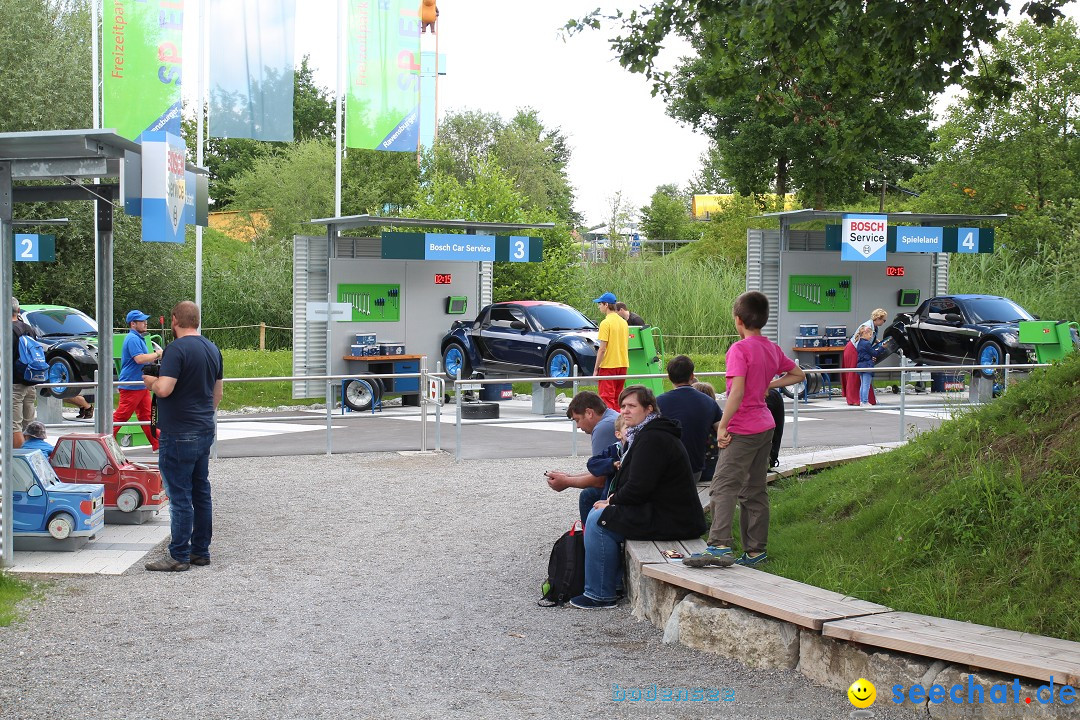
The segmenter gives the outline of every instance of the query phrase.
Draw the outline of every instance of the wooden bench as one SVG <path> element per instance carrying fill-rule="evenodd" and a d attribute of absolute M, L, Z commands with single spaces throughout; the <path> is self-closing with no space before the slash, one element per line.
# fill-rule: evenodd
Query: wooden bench
<path fill-rule="evenodd" d="M 647 564 L 641 568 L 643 575 L 765 615 L 818 631 L 826 624 L 836 620 L 890 612 L 891 608 L 815 587 L 757 570 L 740 566 L 725 568 L 690 568 L 679 563 Z"/>
<path fill-rule="evenodd" d="M 672 550 L 680 553 L 685 557 L 695 553 L 703 552 L 707 547 L 706 543 L 699 539 L 679 541 L 627 541 L 625 547 L 631 561 L 640 565 L 647 564 L 668 562 L 668 558 L 661 553 L 666 550 Z"/>
<path fill-rule="evenodd" d="M 1080 643 L 952 620 L 901 612 L 891 612 L 826 623 L 823 632 L 825 636 L 992 670 L 1009 675 L 1039 679 L 1048 682 L 1053 676 L 1055 684 L 1080 685 Z"/>

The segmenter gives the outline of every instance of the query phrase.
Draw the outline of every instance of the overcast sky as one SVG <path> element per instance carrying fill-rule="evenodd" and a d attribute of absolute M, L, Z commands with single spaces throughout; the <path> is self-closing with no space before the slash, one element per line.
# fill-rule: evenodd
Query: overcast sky
<path fill-rule="evenodd" d="M 576 207 L 592 226 L 610 218 L 612 198 L 619 192 L 634 210 L 646 204 L 657 185 L 673 182 L 683 187 L 698 169 L 700 156 L 708 146 L 707 139 L 666 116 L 662 99 L 651 97 L 649 84 L 640 76 L 622 70 L 605 40 L 611 31 L 589 31 L 564 41 L 558 32 L 568 19 L 580 17 L 597 7 L 599 0 L 544 0 L 528 3 L 487 0 L 437 0 L 440 13 L 440 52 L 446 56 L 447 74 L 440 85 L 439 112 L 467 109 L 498 113 L 508 120 L 520 107 L 537 108 L 546 127 L 561 129 L 573 150 L 568 172 L 576 193 Z M 296 56 L 311 55 L 318 83 L 332 89 L 335 85 L 337 0 L 299 0 L 297 10 Z M 1068 3 L 1065 13 L 1076 18 L 1080 2 Z M 637 6 L 636 2 L 621 2 L 625 10 Z M 1019 1 L 1009 18 L 1019 17 Z M 190 43 L 193 33 L 187 32 L 184 43 Z M 668 52 L 669 62 L 678 52 Z M 189 92 L 195 83 L 184 83 Z"/>

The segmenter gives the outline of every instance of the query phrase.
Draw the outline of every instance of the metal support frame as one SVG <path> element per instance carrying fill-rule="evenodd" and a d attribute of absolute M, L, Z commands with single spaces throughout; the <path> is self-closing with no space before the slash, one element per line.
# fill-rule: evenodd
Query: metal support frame
<path fill-rule="evenodd" d="M 10 482 L 13 457 L 13 430 L 11 420 L 13 410 L 12 395 L 14 363 L 14 338 L 10 326 L 13 308 L 11 304 L 13 281 L 14 238 L 12 232 L 13 208 L 12 185 L 12 162 L 0 161 L 0 287 L 0 311 L 4 324 L 0 329 L 0 411 L 4 421 L 0 435 L 0 522 L 0 565 L 9 566 L 12 562 L 12 497 Z"/>

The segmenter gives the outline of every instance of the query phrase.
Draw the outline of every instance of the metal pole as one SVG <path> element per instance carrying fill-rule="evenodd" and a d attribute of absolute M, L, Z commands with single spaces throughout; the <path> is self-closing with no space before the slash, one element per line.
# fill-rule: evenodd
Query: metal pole
<path fill-rule="evenodd" d="M 1004 355 L 1004 386 L 1002 389 L 1002 394 L 1005 394 L 1007 391 L 1009 383 L 1009 373 L 1010 357 L 1008 352 L 1006 351 Z"/>
<path fill-rule="evenodd" d="M 97 306 L 97 319 L 99 330 L 98 365 L 101 370 L 96 381 L 96 401 L 100 409 L 95 415 L 95 432 L 112 435 L 113 425 L 111 408 L 113 396 L 113 319 L 114 315 L 113 294 L 113 208 L 112 201 L 115 195 L 110 192 L 95 199 L 98 240 L 96 244 L 95 283 Z M 101 191 L 105 186 L 97 186 Z"/>
<path fill-rule="evenodd" d="M 197 65 L 197 113 L 196 164 L 200 167 L 204 167 L 204 114 L 208 112 L 205 98 L 208 86 L 203 72 L 208 72 L 209 30 L 209 14 L 207 0 L 200 0 L 198 4 L 200 31 L 199 51 Z M 202 287 L 203 229 L 201 225 L 196 225 L 195 264 L 195 303 L 203 310 Z"/>
<path fill-rule="evenodd" d="M 428 385 L 427 360 L 427 356 L 421 357 L 420 371 L 421 375 L 420 380 L 420 388 L 421 428 L 421 452 L 427 452 L 427 411 L 428 401 L 426 396 Z"/>
<path fill-rule="evenodd" d="M 332 418 L 333 396 L 333 381 L 327 380 L 325 393 L 326 401 L 326 453 L 328 456 L 332 455 Z"/>
<path fill-rule="evenodd" d="M 100 0 L 93 0 L 91 5 L 92 77 L 92 128 L 100 129 L 101 108 L 99 91 L 100 81 L 100 55 L 99 34 Z"/>
<path fill-rule="evenodd" d="M 906 358 L 902 350 L 899 351 L 900 361 L 900 409 L 899 413 L 900 423 L 900 441 L 905 440 L 905 417 L 906 395 L 906 373 L 905 369 L 907 366 Z"/>
<path fill-rule="evenodd" d="M 341 217 L 342 155 L 343 107 L 343 70 L 345 50 L 345 37 L 348 24 L 348 19 L 342 9 L 345 0 L 338 0 L 337 7 L 338 20 L 337 49 L 336 117 L 335 148 L 335 217 Z"/>
<path fill-rule="evenodd" d="M 455 461 L 460 460 L 461 452 L 461 434 L 462 412 L 461 404 L 462 398 L 462 392 L 460 387 L 461 375 L 461 369 L 460 365 L 455 374 L 455 399 L 456 415 L 455 424 L 456 428 L 455 433 Z"/>
<path fill-rule="evenodd" d="M 444 398 L 441 396 L 436 404 L 435 415 L 435 451 L 441 451 L 441 409 Z M 436 374 L 441 377 L 442 373 L 442 365 L 441 360 L 436 362 Z"/>
<path fill-rule="evenodd" d="M 0 566 L 10 566 L 13 560 L 12 547 L 12 521 L 13 513 L 10 481 L 13 458 L 13 427 L 9 429 L 13 408 L 12 402 L 14 362 L 14 333 L 5 327 L 0 335 L 0 412 L 6 424 L 0 429 L 0 510 Z M 11 162 L 0 161 L 0 281 L 0 311 L 6 323 L 11 322 L 13 311 L 12 305 L 14 240 L 12 233 L 13 200 L 12 195 Z"/>
<path fill-rule="evenodd" d="M 793 404 L 793 432 L 792 436 L 793 444 L 793 449 L 798 449 L 798 410 L 799 404 L 798 393 L 796 390 Z M 790 386 L 794 388 L 798 386 Z"/>
<path fill-rule="evenodd" d="M 572 457 L 578 457 L 577 444 L 577 426 L 573 419 L 569 419 L 572 426 Z M 572 385 L 573 393 L 572 397 L 577 395 L 578 390 L 577 371 L 578 369 L 576 363 L 572 368 L 572 375 L 574 379 Z"/>

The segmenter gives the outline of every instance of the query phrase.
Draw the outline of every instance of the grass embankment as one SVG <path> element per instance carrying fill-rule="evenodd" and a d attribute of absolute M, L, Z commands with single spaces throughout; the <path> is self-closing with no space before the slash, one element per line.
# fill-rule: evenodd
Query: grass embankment
<path fill-rule="evenodd" d="M 246 407 L 275 407 L 285 405 L 301 405 L 321 403 L 323 398 L 301 399 L 293 400 L 291 382 L 282 381 L 276 382 L 242 383 L 225 383 L 221 410 L 234 410 Z M 292 366 L 292 354 L 290 350 L 269 351 L 222 349 L 226 377 L 285 377 L 293 375 Z"/>
<path fill-rule="evenodd" d="M 1080 481 L 1080 353 L 1059 365 L 1036 373 L 992 403 L 946 423 L 897 450 L 799 480 L 780 482 L 772 494 L 769 572 L 902 610 L 1080 641 L 1080 616 L 1075 609 L 1080 591 Z"/>

